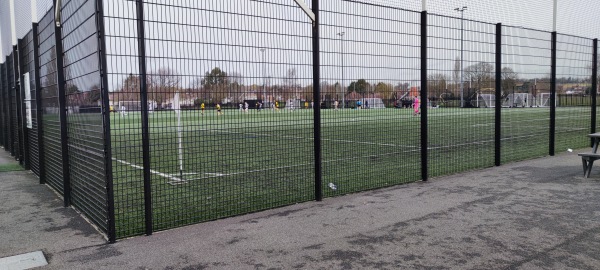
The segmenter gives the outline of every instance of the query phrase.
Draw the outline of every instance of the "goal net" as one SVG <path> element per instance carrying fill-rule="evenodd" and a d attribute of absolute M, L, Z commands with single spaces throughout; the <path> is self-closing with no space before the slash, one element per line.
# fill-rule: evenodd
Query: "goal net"
<path fill-rule="evenodd" d="M 385 107 L 385 106 L 381 98 L 364 98 L 360 100 L 362 103 L 363 108 L 376 109 L 384 109 Z"/>
<path fill-rule="evenodd" d="M 297 99 L 288 99 L 285 105 L 285 108 L 291 110 L 300 109 L 301 107 L 301 100 Z"/>
<path fill-rule="evenodd" d="M 537 96 L 537 102 L 536 106 L 541 107 L 549 107 L 551 103 L 550 102 L 550 97 L 551 97 L 550 93 L 539 93 Z M 557 100 L 555 97 L 555 102 L 556 104 Z"/>
<path fill-rule="evenodd" d="M 477 107 L 484 108 L 494 108 L 496 99 L 495 98 L 495 94 L 480 94 L 477 99 Z"/>
<path fill-rule="evenodd" d="M 140 101 L 119 101 L 118 106 L 116 109 L 122 116 L 124 116 L 131 112 L 137 112 L 141 111 L 141 105 Z"/>
<path fill-rule="evenodd" d="M 532 107 L 535 105 L 535 101 L 532 94 L 526 93 L 513 93 L 508 95 L 507 96 L 503 101 L 502 104 L 503 107 Z"/>

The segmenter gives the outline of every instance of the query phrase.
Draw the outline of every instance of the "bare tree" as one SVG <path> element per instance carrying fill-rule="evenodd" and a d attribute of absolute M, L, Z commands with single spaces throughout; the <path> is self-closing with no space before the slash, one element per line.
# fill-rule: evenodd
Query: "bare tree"
<path fill-rule="evenodd" d="M 124 101 L 136 101 L 140 100 L 139 94 L 140 90 L 140 83 L 139 76 L 134 75 L 130 73 L 124 80 L 120 88 L 117 92 L 115 96 L 116 98 L 115 102 Z"/>
<path fill-rule="evenodd" d="M 227 97 L 228 99 L 231 98 L 230 88 L 230 79 L 227 73 L 218 67 L 214 67 L 210 72 L 206 72 L 204 77 L 201 81 L 201 84 L 205 90 L 209 92 L 211 97 L 216 102 L 222 102 L 223 99 Z"/>
<path fill-rule="evenodd" d="M 484 62 L 479 62 L 479 63 L 466 67 L 464 72 L 465 77 L 468 81 L 475 82 L 476 89 L 481 89 L 485 82 L 491 83 L 493 80 L 494 65 Z"/>
<path fill-rule="evenodd" d="M 380 82 L 375 85 L 375 87 L 374 92 L 379 94 L 380 95 L 382 99 L 391 99 L 393 95 L 394 89 L 392 85 L 392 84 L 381 82 Z"/>
<path fill-rule="evenodd" d="M 157 102 L 160 109 L 166 101 L 174 96 L 175 92 L 179 91 L 180 83 L 180 77 L 174 71 L 169 68 L 165 68 L 163 67 L 152 73 L 148 75 L 149 85 L 149 100 Z"/>
<path fill-rule="evenodd" d="M 508 91 L 516 86 L 518 79 L 518 73 L 514 72 L 512 68 L 508 67 L 504 67 L 501 72 L 502 86 L 502 90 L 504 91 Z"/>
<path fill-rule="evenodd" d="M 432 93 L 436 96 L 440 93 L 444 93 L 446 91 L 447 87 L 447 82 L 448 80 L 447 75 L 439 73 L 435 73 L 428 76 L 427 81 L 428 79 L 428 91 Z"/>

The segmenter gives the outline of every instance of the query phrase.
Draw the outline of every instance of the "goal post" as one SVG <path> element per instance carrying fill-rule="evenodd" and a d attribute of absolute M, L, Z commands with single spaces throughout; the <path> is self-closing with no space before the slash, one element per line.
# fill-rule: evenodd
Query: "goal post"
<path fill-rule="evenodd" d="M 362 104 L 363 108 L 374 109 L 384 109 L 385 107 L 385 105 L 382 99 L 380 98 L 363 98 L 359 100 L 363 103 Z"/>
<path fill-rule="evenodd" d="M 537 106 L 540 107 L 549 107 L 551 103 L 550 102 L 551 93 L 539 93 L 537 99 Z M 556 105 L 558 101 L 555 97 L 555 103 Z M 556 95 L 555 96 L 556 98 Z"/>
<path fill-rule="evenodd" d="M 536 100 L 533 95 L 532 95 L 528 93 L 510 93 L 512 94 L 508 94 L 506 98 L 502 101 L 502 106 L 505 107 L 532 107 L 536 106 Z"/>
<path fill-rule="evenodd" d="M 477 101 L 478 105 L 477 107 L 492 108 L 496 107 L 495 106 L 496 97 L 495 94 L 479 94 Z"/>

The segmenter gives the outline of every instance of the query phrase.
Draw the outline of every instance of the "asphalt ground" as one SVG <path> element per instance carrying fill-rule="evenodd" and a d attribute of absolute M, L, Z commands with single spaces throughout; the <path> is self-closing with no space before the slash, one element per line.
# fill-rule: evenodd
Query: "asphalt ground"
<path fill-rule="evenodd" d="M 120 240 L 112 245 L 73 209 L 62 207 L 62 200 L 47 186 L 39 185 L 37 177 L 26 171 L 0 173 L 0 258 L 40 250 L 44 252 L 49 264 L 40 269 L 600 269 L 600 164 L 593 169 L 590 178 L 584 178 L 580 158 L 575 154 L 589 149 L 560 153 L 555 156 L 531 160 L 404 185 L 311 202 L 159 232 L 152 235 Z M 0 164 L 15 161 L 1 150 Z"/>

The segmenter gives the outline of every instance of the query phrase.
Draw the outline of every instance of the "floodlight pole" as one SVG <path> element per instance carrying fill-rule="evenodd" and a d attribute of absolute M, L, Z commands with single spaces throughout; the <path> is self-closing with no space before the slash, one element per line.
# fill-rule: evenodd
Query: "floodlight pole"
<path fill-rule="evenodd" d="M 263 72 L 263 98 L 262 103 L 264 104 L 266 97 L 266 69 L 265 56 L 265 52 L 266 48 L 265 48 L 260 49 L 260 50 L 262 54 Z"/>
<path fill-rule="evenodd" d="M 313 117 L 314 119 L 313 124 L 315 173 L 315 200 L 319 201 L 323 200 L 322 175 L 321 133 L 321 113 L 320 84 L 320 50 L 319 27 L 319 0 L 312 0 L 312 10 L 307 7 L 303 0 L 294 0 L 312 20 L 312 44 L 313 48 L 312 52 L 313 60 L 313 96 L 314 104 Z"/>
<path fill-rule="evenodd" d="M 464 86 L 463 65 L 463 51 L 464 53 L 463 46 L 464 25 L 464 12 L 467 8 L 468 7 L 464 6 L 461 8 L 455 8 L 456 11 L 461 12 L 461 39 L 460 44 L 461 48 L 460 65 L 460 85 L 461 93 L 460 91 L 461 99 L 461 108 L 464 108 Z"/>
<path fill-rule="evenodd" d="M 345 34 L 345 32 L 341 32 L 336 35 L 339 35 L 340 37 L 341 65 L 341 78 L 342 84 L 341 82 L 342 98 L 342 109 L 346 108 L 345 107 L 345 95 L 346 91 L 345 91 L 344 72 L 344 58 L 343 41 L 343 37 Z"/>

